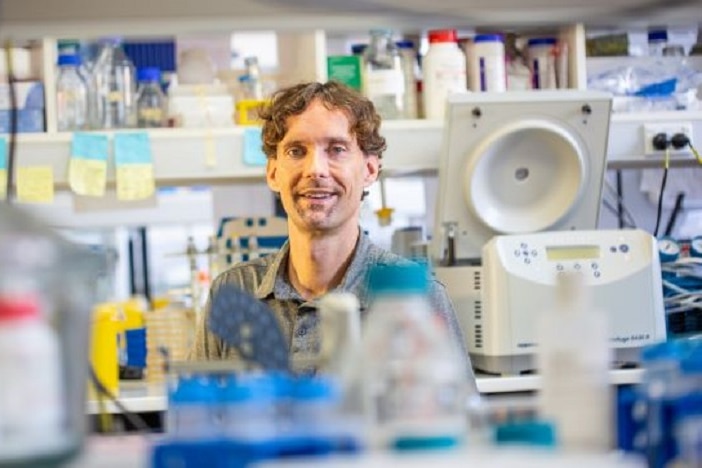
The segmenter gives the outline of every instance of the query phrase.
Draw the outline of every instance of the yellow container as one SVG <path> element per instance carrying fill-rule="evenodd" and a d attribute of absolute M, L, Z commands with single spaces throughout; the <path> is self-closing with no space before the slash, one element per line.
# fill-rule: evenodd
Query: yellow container
<path fill-rule="evenodd" d="M 246 99 L 244 100 L 237 101 L 236 106 L 236 123 L 239 125 L 260 125 L 261 121 L 258 117 L 258 109 L 268 102 L 264 100 L 254 100 Z"/>
<path fill-rule="evenodd" d="M 118 314 L 118 308 L 116 304 L 98 304 L 93 311 L 91 327 L 90 354 L 90 362 L 98 379 L 115 397 L 119 390 L 118 336 L 120 332 L 121 325 L 117 318 Z M 96 398 L 95 387 L 89 384 L 91 398 Z"/>

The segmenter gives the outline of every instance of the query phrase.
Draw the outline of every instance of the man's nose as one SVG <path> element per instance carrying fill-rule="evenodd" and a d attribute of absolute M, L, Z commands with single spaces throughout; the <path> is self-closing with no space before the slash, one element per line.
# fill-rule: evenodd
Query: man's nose
<path fill-rule="evenodd" d="M 305 163 L 305 175 L 320 177 L 328 175 L 328 162 L 326 153 L 323 148 L 315 148 L 308 152 L 308 156 Z"/>

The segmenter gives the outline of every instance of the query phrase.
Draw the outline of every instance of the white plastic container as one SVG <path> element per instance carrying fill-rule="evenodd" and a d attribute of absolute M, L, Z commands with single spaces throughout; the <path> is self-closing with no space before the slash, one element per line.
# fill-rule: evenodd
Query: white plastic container
<path fill-rule="evenodd" d="M 556 70 L 556 48 L 557 42 L 556 38 L 551 37 L 529 38 L 528 45 L 529 64 L 532 75 L 532 89 L 557 89 Z"/>
<path fill-rule="evenodd" d="M 429 48 L 423 62 L 423 91 L 422 95 L 425 117 L 429 119 L 444 119 L 447 96 L 451 93 L 466 92 L 466 57 L 457 44 L 457 35 L 454 29 L 441 30 L 429 31 Z"/>
<path fill-rule="evenodd" d="M 474 37 L 473 41 L 468 47 L 468 68 L 469 86 L 472 91 L 479 92 L 502 92 L 506 90 L 505 52 L 502 36 L 495 34 L 481 34 Z"/>
<path fill-rule="evenodd" d="M 573 272 L 559 274 L 553 309 L 540 312 L 537 323 L 537 368 L 543 382 L 539 396 L 539 408 L 542 418 L 554 424 L 558 441 L 562 448 L 594 452 L 609 452 L 613 439 L 614 418 L 612 411 L 613 396 L 608 375 L 611 352 L 610 348 L 607 317 L 603 311 L 592 307 L 590 293 L 585 283 L 584 274 Z"/>
<path fill-rule="evenodd" d="M 30 296 L 14 297 L 0 295 L 0 383 L 0 460 L 18 459 L 52 453 L 65 442 L 64 399 L 63 382 L 60 364 L 61 351 L 54 331 L 40 315 L 38 301 Z"/>

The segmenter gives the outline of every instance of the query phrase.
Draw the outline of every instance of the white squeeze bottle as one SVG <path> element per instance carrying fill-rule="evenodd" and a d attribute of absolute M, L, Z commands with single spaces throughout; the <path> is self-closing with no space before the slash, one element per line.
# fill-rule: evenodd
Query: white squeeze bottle
<path fill-rule="evenodd" d="M 430 45 L 428 51 L 423 60 L 423 95 L 424 112 L 427 119 L 444 119 L 447 96 L 451 93 L 467 91 L 466 82 L 466 57 L 462 50 L 458 47 L 456 30 L 452 29 L 429 31 L 428 36 Z"/>
<path fill-rule="evenodd" d="M 537 368 L 543 381 L 539 397 L 539 409 L 542 418 L 554 424 L 558 444 L 565 449 L 600 452 L 609 450 L 613 441 L 612 391 L 608 381 L 610 358 L 607 318 L 603 311 L 595 309 L 591 303 L 590 291 L 581 273 L 561 273 L 558 278 L 553 309 L 541 312 L 537 325 L 538 336 Z"/>

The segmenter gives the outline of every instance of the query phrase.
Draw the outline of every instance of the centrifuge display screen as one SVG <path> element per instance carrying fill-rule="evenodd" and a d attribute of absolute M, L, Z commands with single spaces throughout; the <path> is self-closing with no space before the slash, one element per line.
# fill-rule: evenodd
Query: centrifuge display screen
<path fill-rule="evenodd" d="M 546 248 L 547 259 L 551 261 L 577 260 L 586 259 L 595 259 L 600 257 L 600 247 L 595 245 L 581 245 L 579 246 L 555 246 Z"/>

